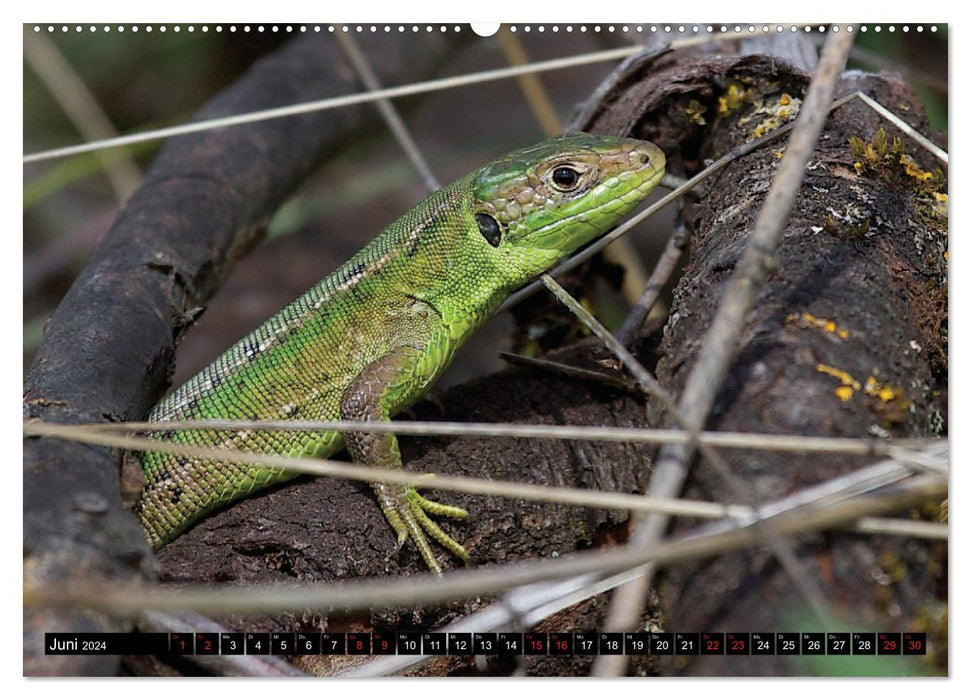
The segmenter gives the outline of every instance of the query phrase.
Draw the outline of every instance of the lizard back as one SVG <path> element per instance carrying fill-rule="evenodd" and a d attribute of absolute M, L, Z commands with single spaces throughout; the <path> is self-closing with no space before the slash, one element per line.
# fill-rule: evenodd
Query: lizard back
<path fill-rule="evenodd" d="M 381 232 L 376 238 L 335 271 L 224 352 L 218 358 L 157 405 L 148 418 L 154 422 L 212 418 L 250 420 L 339 420 L 341 393 L 364 367 L 395 345 L 411 344 L 425 351 L 429 365 L 421 369 L 410 396 L 403 396 L 397 411 L 421 395 L 422 390 L 446 366 L 457 344 L 473 327 L 446 323 L 427 299 L 431 289 L 450 280 L 459 264 L 458 247 L 446 256 L 445 249 L 471 225 L 471 217 L 455 216 L 469 198 L 469 178 L 463 178 L 433 194 Z M 147 480 L 135 509 L 154 547 L 162 546 L 213 509 L 297 474 L 281 469 L 184 457 L 158 452 L 145 452 L 141 460 Z M 176 443 L 296 456 L 330 457 L 342 448 L 343 440 L 339 432 L 189 430 L 154 433 Z"/>

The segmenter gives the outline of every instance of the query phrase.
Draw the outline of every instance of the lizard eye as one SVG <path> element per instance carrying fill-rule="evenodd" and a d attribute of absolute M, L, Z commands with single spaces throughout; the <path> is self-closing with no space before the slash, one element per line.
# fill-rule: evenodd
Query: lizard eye
<path fill-rule="evenodd" d="M 574 189 L 577 185 L 579 181 L 580 175 L 575 169 L 565 166 L 559 166 L 553 170 L 551 179 L 554 186 L 561 191 L 568 192 Z"/>
<path fill-rule="evenodd" d="M 489 244 L 494 247 L 498 247 L 501 240 L 501 230 L 499 224 L 495 218 L 485 213 L 475 213 L 475 219 L 480 232 Z"/>

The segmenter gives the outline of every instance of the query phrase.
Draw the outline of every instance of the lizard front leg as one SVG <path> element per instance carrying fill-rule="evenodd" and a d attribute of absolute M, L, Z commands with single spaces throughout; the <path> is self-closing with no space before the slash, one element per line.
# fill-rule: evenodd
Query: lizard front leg
<path fill-rule="evenodd" d="M 343 393 L 341 400 L 341 418 L 345 420 L 364 421 L 386 421 L 390 419 L 391 407 L 401 403 L 403 398 L 412 396 L 418 379 L 417 367 L 421 358 L 421 352 L 412 346 L 401 346 L 372 362 L 359 373 Z M 465 549 L 441 529 L 428 515 L 464 518 L 468 513 L 463 509 L 431 501 L 421 496 L 414 487 L 374 483 L 372 487 L 387 520 L 397 534 L 399 549 L 410 536 L 430 570 L 440 575 L 442 570 L 431 549 L 425 532 L 460 559 L 468 560 L 469 556 Z M 345 444 L 353 460 L 363 464 L 388 468 L 402 468 L 402 461 L 396 436 L 391 433 L 372 433 L 350 432 L 344 434 Z"/>

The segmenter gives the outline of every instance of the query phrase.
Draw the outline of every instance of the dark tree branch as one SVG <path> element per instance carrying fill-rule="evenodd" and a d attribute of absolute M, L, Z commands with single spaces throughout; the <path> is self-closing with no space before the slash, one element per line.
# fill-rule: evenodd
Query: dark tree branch
<path fill-rule="evenodd" d="M 199 308 L 206 303 L 236 259 L 258 241 L 267 218 L 323 158 L 340 150 L 350 135 L 378 118 L 371 105 L 307 114 L 180 137 L 167 143 L 141 185 L 105 236 L 53 316 L 25 385 L 25 416 L 60 422 L 91 422 L 141 419 L 164 392 L 171 374 L 175 345 Z M 76 578 L 135 578 L 149 575 L 151 556 L 136 520 L 123 509 L 119 495 L 118 453 L 44 439 L 24 442 L 24 557 L 28 579 L 68 585 Z M 330 37 L 306 36 L 261 61 L 195 116 L 197 120 L 293 104 L 359 90 L 344 56 Z M 82 612 L 68 617 L 33 609 L 25 613 L 25 674 L 108 674 L 116 667 L 117 659 L 101 657 L 45 657 L 40 650 L 43 631 L 117 629 L 129 623 L 94 618 Z M 403 56 L 402 44 L 373 36 L 365 39 L 393 70 L 384 78 L 394 83 L 425 78 L 450 50 L 455 38 L 434 36 L 422 40 L 423 51 Z"/>

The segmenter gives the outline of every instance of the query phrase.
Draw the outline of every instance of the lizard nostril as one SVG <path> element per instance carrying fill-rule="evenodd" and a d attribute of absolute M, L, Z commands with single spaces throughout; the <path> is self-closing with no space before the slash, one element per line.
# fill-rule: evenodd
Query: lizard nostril
<path fill-rule="evenodd" d="M 648 166 L 652 163 L 652 158 L 650 153 L 640 149 L 635 149 L 628 153 L 628 161 L 631 167 L 638 168 Z"/>

